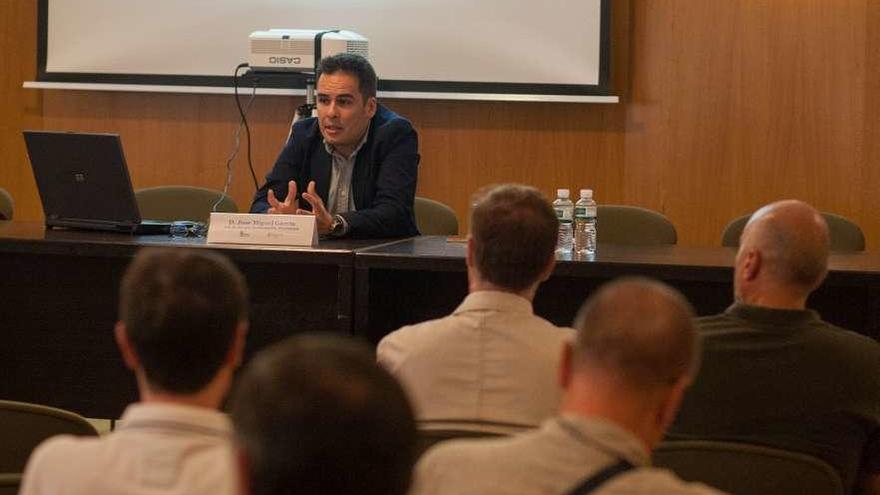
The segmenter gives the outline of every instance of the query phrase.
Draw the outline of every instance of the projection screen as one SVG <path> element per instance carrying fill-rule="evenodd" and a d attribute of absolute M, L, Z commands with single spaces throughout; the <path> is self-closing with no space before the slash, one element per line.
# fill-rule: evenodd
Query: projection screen
<path fill-rule="evenodd" d="M 230 86 L 235 66 L 248 60 L 248 34 L 270 28 L 349 29 L 369 38 L 370 58 L 380 77 L 380 91 L 408 93 L 490 93 L 544 95 L 609 95 L 610 0 L 327 0 L 308 2 L 300 0 L 115 0 L 39 0 L 38 81 L 149 85 Z"/>

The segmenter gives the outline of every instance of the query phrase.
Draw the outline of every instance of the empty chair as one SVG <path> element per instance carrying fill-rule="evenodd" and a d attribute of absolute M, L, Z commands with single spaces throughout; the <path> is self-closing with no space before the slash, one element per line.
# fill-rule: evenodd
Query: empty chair
<path fill-rule="evenodd" d="M 69 434 L 87 436 L 97 436 L 97 432 L 89 422 L 75 413 L 50 407 L 27 403 L 0 400 L 0 469 L 0 473 L 14 475 L 22 472 L 33 449 L 44 440 L 57 434 Z"/>
<path fill-rule="evenodd" d="M 457 235 L 459 230 L 457 218 L 454 211 L 448 206 L 440 202 L 430 199 L 416 196 L 414 206 L 416 223 L 419 230 L 422 235 Z"/>
<path fill-rule="evenodd" d="M 860 227 L 850 220 L 842 216 L 831 213 L 821 212 L 829 226 L 831 251 L 862 251 L 866 248 L 864 235 Z M 738 247 L 740 243 L 740 237 L 751 214 L 738 217 L 727 224 L 722 234 L 721 245 L 727 247 Z"/>
<path fill-rule="evenodd" d="M 834 469 L 823 461 L 808 455 L 755 445 L 729 442 L 696 440 L 692 441 L 671 441 L 662 443 L 653 455 L 653 465 L 671 470 L 685 480 L 702 482 L 733 494 L 766 495 L 844 495 L 843 483 Z"/>
<path fill-rule="evenodd" d="M 420 428 L 418 431 L 418 445 L 417 447 L 419 454 L 424 452 L 436 444 L 444 441 L 456 439 L 493 438 L 504 436 L 504 434 L 464 429 L 430 429 Z"/>
<path fill-rule="evenodd" d="M 641 207 L 622 205 L 599 205 L 597 209 L 598 225 L 598 239 L 599 243 L 638 245 L 663 244 L 677 244 L 677 234 L 674 225 L 661 213 Z"/>
<path fill-rule="evenodd" d="M 0 188 L 0 220 L 12 220 L 14 211 L 14 201 L 11 195 L 6 189 Z"/>
<path fill-rule="evenodd" d="M 22 476 L 20 473 L 0 473 L 0 495 L 14 495 L 18 494 Z"/>
<path fill-rule="evenodd" d="M 219 191 L 199 187 L 170 185 L 139 189 L 135 194 L 141 217 L 153 220 L 172 221 L 183 220 L 207 222 L 212 211 L 232 213 L 240 212 L 238 207 L 232 198 Z M 212 207 L 217 204 L 216 210 Z"/>

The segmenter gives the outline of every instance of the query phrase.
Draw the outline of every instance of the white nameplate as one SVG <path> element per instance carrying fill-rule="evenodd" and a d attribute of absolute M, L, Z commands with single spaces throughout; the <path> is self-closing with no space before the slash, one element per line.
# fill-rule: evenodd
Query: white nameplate
<path fill-rule="evenodd" d="M 207 243 L 226 243 L 315 247 L 318 243 L 318 237 L 315 215 L 262 214 L 212 213 L 210 215 L 210 223 L 207 236 Z"/>

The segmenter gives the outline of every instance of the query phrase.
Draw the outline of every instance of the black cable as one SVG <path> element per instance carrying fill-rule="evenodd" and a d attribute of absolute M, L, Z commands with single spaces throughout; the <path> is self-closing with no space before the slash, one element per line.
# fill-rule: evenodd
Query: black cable
<path fill-rule="evenodd" d="M 233 76 L 233 81 L 235 101 L 243 124 L 246 132 L 247 152 L 247 158 L 249 169 L 251 173 L 254 184 L 255 190 L 259 190 L 259 185 L 252 161 L 251 142 L 251 135 L 249 126 L 246 118 L 246 114 L 240 100 L 238 81 L 238 72 L 243 68 L 249 67 L 249 64 L 245 63 L 240 63 L 235 69 Z M 256 85 L 256 79 L 253 82 L 255 89 Z"/>
<path fill-rule="evenodd" d="M 226 176 L 222 193 L 212 207 L 212 212 L 217 210 L 217 209 L 224 199 L 229 196 L 229 190 L 233 177 L 233 163 L 239 152 L 241 141 L 241 133 L 244 128 L 244 121 L 240 120 L 239 124 L 235 130 L 233 148 L 226 160 Z M 256 96 L 256 87 L 255 85 L 244 109 L 244 113 L 248 115 Z"/>

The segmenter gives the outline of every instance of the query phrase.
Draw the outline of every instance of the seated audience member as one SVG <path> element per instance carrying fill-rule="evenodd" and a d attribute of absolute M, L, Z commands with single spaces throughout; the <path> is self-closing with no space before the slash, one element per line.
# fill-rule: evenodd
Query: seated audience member
<path fill-rule="evenodd" d="M 558 377 L 564 392 L 559 415 L 545 421 L 539 429 L 500 439 L 459 440 L 442 443 L 427 452 L 417 466 L 414 494 L 515 494 L 519 495 L 583 493 L 648 494 L 712 494 L 718 492 L 702 485 L 684 483 L 668 471 L 650 467 L 650 453 L 662 438 L 698 365 L 700 344 L 692 320 L 692 311 L 681 295 L 661 283 L 640 279 L 622 279 L 603 286 L 582 307 L 575 321 L 578 332 L 575 342 L 564 347 Z"/>
<path fill-rule="evenodd" d="M 400 380 L 412 399 L 422 427 L 484 430 L 504 433 L 536 426 L 558 409 L 560 394 L 555 380 L 561 346 L 575 333 L 569 328 L 558 328 L 533 313 L 532 302 L 539 285 L 549 277 L 554 267 L 558 222 L 551 205 L 537 189 L 519 185 L 501 185 L 478 193 L 471 218 L 466 260 L 470 293 L 455 311 L 447 317 L 403 328 L 386 336 L 377 347 L 378 360 Z"/>
<path fill-rule="evenodd" d="M 232 416 L 238 441 L 243 493 L 252 495 L 289 494 L 312 495 L 322 494 L 345 495 L 404 495 L 408 490 L 416 454 L 416 432 L 413 414 L 403 390 L 390 374 L 375 363 L 371 350 L 349 339 L 327 335 L 302 335 L 289 339 L 261 352 L 250 361 L 236 386 L 232 401 Z"/>
<path fill-rule="evenodd" d="M 228 390 L 234 370 L 240 362 L 247 324 L 247 290 L 242 276 L 228 260 L 212 252 L 186 249 L 156 250 L 145 249 L 137 255 L 123 277 L 120 293 L 120 320 L 114 330 L 125 364 L 135 372 L 141 401 L 127 407 L 117 430 L 101 438 L 62 436 L 49 439 L 36 449 L 25 470 L 20 494 L 192 494 L 219 495 L 235 493 L 238 487 L 231 439 L 232 429 L 229 419 L 217 410 Z"/>
<path fill-rule="evenodd" d="M 829 232 L 823 217 L 808 204 L 788 199 L 765 206 L 753 214 L 743 232 L 735 263 L 734 282 L 735 302 L 722 314 L 697 320 L 705 343 L 704 365 L 670 431 L 670 438 L 706 438 L 748 442 L 804 453 L 823 459 L 839 472 L 848 492 L 869 488 L 867 493 L 880 493 L 880 346 L 871 339 L 826 323 L 813 311 L 804 308 L 809 294 L 821 284 L 826 274 L 829 249 Z"/>
<path fill-rule="evenodd" d="M 376 102 L 377 80 L 375 71 L 368 61 L 358 55 L 338 54 L 321 60 L 316 90 L 317 118 L 306 118 L 295 123 L 286 145 L 266 178 L 266 182 L 256 193 L 250 210 L 255 213 L 315 214 L 319 234 L 365 238 L 418 236 L 413 207 L 418 173 L 418 137 L 410 122 Z"/>

